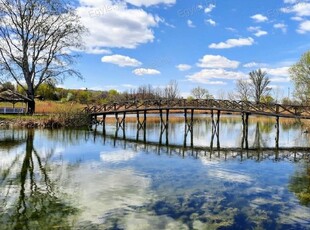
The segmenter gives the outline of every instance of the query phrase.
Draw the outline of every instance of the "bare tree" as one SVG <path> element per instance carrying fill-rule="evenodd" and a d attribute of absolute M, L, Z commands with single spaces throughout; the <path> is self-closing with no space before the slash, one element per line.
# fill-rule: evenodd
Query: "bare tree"
<path fill-rule="evenodd" d="M 209 92 L 207 89 L 202 88 L 199 86 L 195 88 L 194 87 L 191 91 L 191 94 L 197 99 L 207 99 L 212 98 L 212 94 L 211 96 Z"/>
<path fill-rule="evenodd" d="M 85 29 L 79 24 L 79 18 L 72 7 L 70 7 L 67 1 L 57 0 L 0 0 L 0 71 L 5 78 L 13 80 L 26 92 L 29 99 L 31 100 L 28 105 L 28 111 L 31 115 L 35 110 L 35 103 L 34 99 L 36 91 L 41 84 L 45 82 L 56 82 L 61 81 L 67 76 L 75 76 L 82 77 L 79 73 L 70 67 L 74 60 L 75 55 L 70 54 L 70 49 L 79 48 L 81 44 L 81 35 Z"/>
<path fill-rule="evenodd" d="M 165 87 L 164 92 L 166 98 L 170 100 L 173 100 L 179 97 L 179 89 L 177 81 L 173 80 L 171 81 L 170 81 L 168 85 Z"/>
<path fill-rule="evenodd" d="M 249 101 L 251 94 L 251 88 L 250 84 L 247 80 L 243 79 L 238 79 L 236 83 L 236 91 L 237 95 L 236 95 L 239 100 L 245 101 Z"/>
<path fill-rule="evenodd" d="M 263 96 L 267 96 L 269 93 L 271 89 L 268 86 L 270 82 L 269 77 L 268 77 L 266 72 L 261 70 L 262 69 L 258 69 L 249 73 L 251 89 L 252 93 L 252 97 L 253 97 L 255 102 L 258 103 L 259 103 L 262 97 Z"/>

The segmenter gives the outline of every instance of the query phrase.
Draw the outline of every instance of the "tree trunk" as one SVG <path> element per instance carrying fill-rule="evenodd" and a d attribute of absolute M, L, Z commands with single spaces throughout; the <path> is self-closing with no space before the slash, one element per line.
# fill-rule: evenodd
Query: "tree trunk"
<path fill-rule="evenodd" d="M 35 103 L 34 96 L 32 95 L 28 95 L 28 99 L 29 97 L 30 101 L 28 101 L 28 110 L 27 112 L 29 115 L 33 115 L 35 112 Z"/>

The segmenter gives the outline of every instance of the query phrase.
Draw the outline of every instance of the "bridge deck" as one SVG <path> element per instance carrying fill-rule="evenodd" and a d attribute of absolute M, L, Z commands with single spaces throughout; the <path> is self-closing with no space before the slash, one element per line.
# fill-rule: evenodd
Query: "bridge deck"
<path fill-rule="evenodd" d="M 310 119 L 310 107 L 308 106 L 293 105 L 273 104 L 269 104 L 261 103 L 257 104 L 252 102 L 244 101 L 215 100 L 211 99 L 201 100 L 194 100 L 190 101 L 188 100 L 181 99 L 177 100 L 149 100 L 137 101 L 139 100 L 107 104 L 100 106 L 94 106 L 85 108 L 84 111 L 93 116 L 106 115 L 120 113 L 131 113 L 160 111 L 162 110 L 177 111 L 194 110 L 209 111 L 213 110 L 237 113 L 244 113 L 268 116 L 292 118 L 303 119 Z"/>

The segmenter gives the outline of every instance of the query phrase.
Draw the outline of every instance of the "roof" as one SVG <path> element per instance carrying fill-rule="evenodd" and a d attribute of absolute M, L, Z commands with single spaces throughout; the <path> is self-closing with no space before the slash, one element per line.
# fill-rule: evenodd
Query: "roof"
<path fill-rule="evenodd" d="M 29 98 L 21 94 L 8 89 L 7 90 L 0 92 L 0 102 L 9 102 L 13 103 L 22 102 L 27 102 L 32 101 Z"/>

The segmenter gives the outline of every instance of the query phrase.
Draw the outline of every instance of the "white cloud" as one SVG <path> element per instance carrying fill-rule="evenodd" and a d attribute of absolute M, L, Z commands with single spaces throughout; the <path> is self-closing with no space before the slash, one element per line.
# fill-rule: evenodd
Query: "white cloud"
<path fill-rule="evenodd" d="M 225 57 L 218 55 L 206 55 L 201 59 L 200 59 L 198 64 L 196 65 L 203 68 L 238 68 L 239 64 L 241 64 L 237 61 L 234 61 L 230 60 Z"/>
<path fill-rule="evenodd" d="M 109 63 L 117 65 L 121 67 L 131 66 L 132 67 L 136 67 L 142 65 L 142 63 L 137 60 L 133 58 L 127 57 L 129 56 L 117 55 L 113 55 L 109 56 L 106 56 L 102 57 L 101 61 L 105 63 Z"/>
<path fill-rule="evenodd" d="M 177 69 L 181 71 L 186 71 L 191 69 L 193 67 L 191 65 L 185 64 L 180 64 L 176 66 Z"/>
<path fill-rule="evenodd" d="M 240 72 L 229 71 L 222 69 L 204 69 L 199 72 L 195 73 L 191 75 L 186 76 L 186 78 L 190 81 L 205 84 L 227 84 L 223 81 L 214 81 L 214 79 L 233 80 L 244 78 L 246 75 L 244 73 Z"/>
<path fill-rule="evenodd" d="M 250 17 L 257 22 L 264 22 L 268 21 L 268 17 L 265 16 L 261 14 L 257 14 Z"/>
<path fill-rule="evenodd" d="M 195 28 L 196 27 L 191 20 L 187 20 L 187 23 L 188 27 Z"/>
<path fill-rule="evenodd" d="M 217 43 L 213 43 L 209 45 L 209 48 L 218 49 L 224 49 L 236 47 L 249 46 L 253 45 L 254 43 L 254 39 L 250 37 L 247 38 L 231 39 L 226 40 L 228 41 Z"/>
<path fill-rule="evenodd" d="M 299 0 L 284 0 L 284 4 L 285 3 L 293 4 L 297 2 Z"/>
<path fill-rule="evenodd" d="M 97 47 L 90 47 L 84 51 L 89 54 L 109 54 L 112 52 L 109 50 Z"/>
<path fill-rule="evenodd" d="M 205 20 L 205 23 L 209 24 L 213 26 L 216 26 L 216 22 L 213 20 L 211 19 L 207 19 L 209 20 Z"/>
<path fill-rule="evenodd" d="M 164 4 L 171 5 L 176 3 L 176 0 L 126 0 L 126 2 L 139 7 L 144 6 L 148 7 L 151 6 L 160 4 Z"/>
<path fill-rule="evenodd" d="M 279 29 L 284 33 L 288 32 L 287 31 L 287 25 L 283 23 L 276 23 L 278 24 L 274 24 L 273 28 L 274 26 L 274 28 Z"/>
<path fill-rule="evenodd" d="M 238 32 L 238 30 L 234 28 L 230 27 L 226 27 L 225 29 L 231 32 L 236 33 Z"/>
<path fill-rule="evenodd" d="M 280 67 L 278 68 L 263 68 L 262 70 L 267 72 L 268 75 L 271 76 L 270 79 L 270 81 L 275 82 L 288 82 L 290 81 L 289 74 L 289 67 Z"/>
<path fill-rule="evenodd" d="M 295 16 L 290 18 L 293 20 L 296 21 L 303 21 L 304 19 L 303 18 L 298 16 Z"/>
<path fill-rule="evenodd" d="M 152 28 L 158 26 L 158 23 L 162 21 L 158 16 L 155 16 L 141 9 L 131 9 L 127 8 L 126 4 L 120 4 L 122 3 L 115 4 L 108 0 L 104 0 L 100 1 L 96 0 L 80 0 L 80 5 L 76 10 L 81 19 L 81 23 L 88 29 L 88 32 L 83 39 L 88 50 L 95 50 L 95 52 L 109 48 L 135 48 L 141 44 L 153 42 L 155 38 Z"/>
<path fill-rule="evenodd" d="M 252 26 L 247 28 L 249 30 L 247 31 L 254 32 L 254 34 L 256 37 L 260 37 L 268 34 L 268 32 L 266 31 L 261 30 L 261 27 L 254 27 Z"/>
<path fill-rule="evenodd" d="M 310 20 L 306 20 L 308 21 L 305 21 L 300 24 L 298 30 L 297 28 L 297 32 L 303 34 L 309 32 L 310 32 Z"/>
<path fill-rule="evenodd" d="M 267 72 L 268 75 L 277 76 L 289 76 L 289 68 L 291 67 L 281 67 L 279 68 L 263 68 L 262 70 Z"/>
<path fill-rule="evenodd" d="M 251 68 L 259 66 L 259 63 L 253 62 L 249 62 L 251 63 L 247 63 L 242 66 L 246 68 Z"/>
<path fill-rule="evenodd" d="M 298 17 L 309 16 L 310 16 L 310 3 L 304 2 L 300 2 L 290 7 L 281 8 L 281 11 L 285 13 L 295 13 Z"/>
<path fill-rule="evenodd" d="M 133 72 L 134 74 L 139 76 L 148 75 L 156 75 L 161 74 L 161 72 L 155 69 L 151 69 L 139 68 L 140 69 L 135 69 Z"/>
<path fill-rule="evenodd" d="M 205 8 L 204 12 L 207 13 L 213 12 L 211 11 L 217 6 L 213 4 L 209 4 L 208 7 Z"/>
<path fill-rule="evenodd" d="M 268 34 L 268 33 L 269 32 L 260 30 L 258 31 L 254 34 L 256 37 L 260 37 Z"/>

